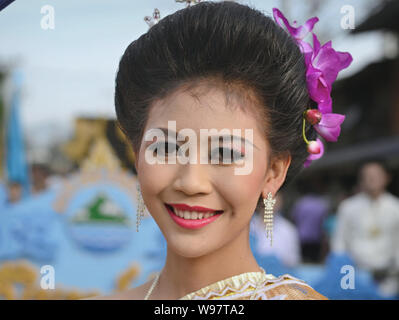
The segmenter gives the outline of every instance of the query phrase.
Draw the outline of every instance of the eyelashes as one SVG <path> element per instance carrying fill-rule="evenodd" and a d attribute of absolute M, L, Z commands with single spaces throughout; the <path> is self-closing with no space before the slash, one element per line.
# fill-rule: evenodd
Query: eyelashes
<path fill-rule="evenodd" d="M 177 144 L 168 142 L 161 141 L 153 144 L 151 146 L 153 149 L 154 155 L 163 156 L 172 156 L 176 154 L 176 151 L 178 151 L 179 147 Z M 173 153 L 169 153 L 169 150 L 173 151 L 171 152 Z M 168 146 L 171 145 L 171 147 Z"/>
<path fill-rule="evenodd" d="M 234 163 L 236 161 L 241 160 L 245 158 L 245 154 L 237 150 L 224 147 L 220 146 L 211 150 L 210 155 L 210 160 L 214 159 L 218 161 L 221 165 Z M 180 146 L 175 143 L 166 141 L 160 141 L 154 143 L 150 146 L 153 152 L 154 156 L 163 156 L 161 157 L 175 156 L 179 151 Z"/>
<path fill-rule="evenodd" d="M 228 164 L 235 161 L 240 160 L 244 158 L 244 154 L 234 149 L 231 149 L 222 147 L 218 147 L 218 148 L 213 149 L 211 153 L 211 159 L 218 159 L 219 163 L 224 164 Z"/>

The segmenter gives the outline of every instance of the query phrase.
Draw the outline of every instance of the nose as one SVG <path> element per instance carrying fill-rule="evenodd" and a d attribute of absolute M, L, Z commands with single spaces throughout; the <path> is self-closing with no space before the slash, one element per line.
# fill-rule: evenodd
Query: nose
<path fill-rule="evenodd" d="M 197 194 L 209 194 L 212 190 L 212 186 L 207 173 L 206 164 L 199 164 L 201 163 L 193 164 L 188 164 L 180 165 L 177 178 L 173 181 L 173 186 L 176 191 L 180 191 L 186 194 L 191 196 Z"/>

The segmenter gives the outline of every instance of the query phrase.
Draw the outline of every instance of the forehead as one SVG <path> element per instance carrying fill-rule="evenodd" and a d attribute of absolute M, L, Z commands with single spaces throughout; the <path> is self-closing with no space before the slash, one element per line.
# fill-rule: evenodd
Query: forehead
<path fill-rule="evenodd" d="M 363 175 L 372 174 L 376 174 L 385 175 L 385 170 L 382 166 L 377 163 L 368 163 L 370 164 L 366 164 L 362 169 L 362 171 Z"/>
<path fill-rule="evenodd" d="M 189 83 L 179 88 L 165 98 L 156 100 L 151 107 L 147 123 L 147 129 L 167 124 L 167 121 L 176 121 L 177 129 L 190 128 L 194 130 L 207 129 L 215 128 L 220 129 L 226 128 L 231 129 L 253 129 L 258 135 L 262 135 L 265 129 L 262 121 L 261 110 L 254 94 L 249 90 L 237 85 L 220 84 L 220 82 L 210 81 L 201 81 L 203 82 Z"/>

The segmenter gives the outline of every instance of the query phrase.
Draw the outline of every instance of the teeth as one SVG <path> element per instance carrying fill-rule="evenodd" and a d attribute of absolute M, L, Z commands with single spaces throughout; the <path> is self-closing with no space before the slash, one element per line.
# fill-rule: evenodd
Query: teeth
<path fill-rule="evenodd" d="M 209 213 L 211 212 L 203 213 L 205 212 L 187 211 L 183 211 L 175 209 L 174 210 L 176 215 L 182 218 L 187 219 L 193 220 L 200 219 L 208 218 L 214 215 L 216 214 L 214 213 Z"/>
<path fill-rule="evenodd" d="M 185 211 L 183 217 L 184 219 L 188 219 L 192 217 L 191 216 L 189 212 Z"/>

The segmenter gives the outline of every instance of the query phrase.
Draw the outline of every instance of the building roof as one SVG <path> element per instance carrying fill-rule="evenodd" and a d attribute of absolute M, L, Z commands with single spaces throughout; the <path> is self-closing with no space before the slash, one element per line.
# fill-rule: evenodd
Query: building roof
<path fill-rule="evenodd" d="M 375 11 L 351 32 L 353 33 L 357 33 L 378 30 L 388 30 L 390 31 L 399 32 L 399 1 L 394 0 L 390 0 L 383 3 L 374 10 Z"/>

